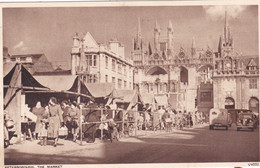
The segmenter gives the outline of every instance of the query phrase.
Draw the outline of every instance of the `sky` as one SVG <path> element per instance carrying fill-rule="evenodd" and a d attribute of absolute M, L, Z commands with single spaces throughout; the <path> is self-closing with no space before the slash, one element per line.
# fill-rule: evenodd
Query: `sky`
<path fill-rule="evenodd" d="M 8 47 L 10 55 L 21 54 L 28 54 L 43 53 L 47 56 L 48 60 L 54 63 L 57 62 L 70 65 L 70 56 L 73 40 L 76 31 L 82 39 L 85 33 L 90 32 L 94 39 L 99 43 L 107 44 L 109 40 L 116 38 L 125 45 L 125 55 L 130 57 L 131 51 L 131 44 L 132 38 L 137 34 L 137 26 L 138 16 L 141 20 L 141 29 L 144 40 L 153 44 L 154 30 L 156 19 L 161 29 L 161 34 L 166 35 L 167 28 L 169 20 L 172 21 L 174 34 L 174 52 L 177 53 L 182 46 L 187 53 L 190 53 L 192 38 L 195 38 L 197 49 L 209 47 L 216 51 L 218 46 L 219 37 L 223 33 L 225 9 L 227 10 L 229 23 L 233 37 L 236 52 L 246 55 L 258 55 L 258 6 L 234 6 L 171 6 L 123 7 L 66 7 L 18 8 L 3 8 L 3 45 Z"/>

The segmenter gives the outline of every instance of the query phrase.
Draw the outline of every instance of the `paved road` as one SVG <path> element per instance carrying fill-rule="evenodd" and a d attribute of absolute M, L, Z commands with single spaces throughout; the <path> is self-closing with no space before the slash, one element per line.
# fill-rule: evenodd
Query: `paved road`
<path fill-rule="evenodd" d="M 51 141 L 47 147 L 40 146 L 37 141 L 30 142 L 28 141 L 18 145 L 13 145 L 5 149 L 5 164 L 69 164 L 107 163 L 172 163 L 195 162 L 259 162 L 259 128 L 253 132 L 249 131 L 236 131 L 235 127 L 233 127 L 227 131 L 225 130 L 209 130 L 207 127 L 206 127 L 192 129 L 176 130 L 172 133 L 167 134 L 164 132 L 153 134 L 155 133 L 148 133 L 148 136 L 141 136 L 137 138 L 127 138 L 123 139 L 119 142 L 112 143 L 108 142 L 103 143 L 85 144 L 81 146 L 70 141 L 60 140 L 59 145 L 55 148 L 51 146 Z"/>

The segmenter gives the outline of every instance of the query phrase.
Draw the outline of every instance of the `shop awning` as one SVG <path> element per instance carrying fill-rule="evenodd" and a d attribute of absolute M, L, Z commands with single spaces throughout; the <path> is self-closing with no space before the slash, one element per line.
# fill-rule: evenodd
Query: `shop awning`
<path fill-rule="evenodd" d="M 115 102 L 120 103 L 134 103 L 141 102 L 141 100 L 140 96 L 137 92 L 136 90 L 114 90 L 113 95 L 114 99 L 115 97 Z"/>
<path fill-rule="evenodd" d="M 93 96 L 95 98 L 103 98 L 101 97 L 105 98 L 108 97 L 112 94 L 114 90 L 114 86 L 113 83 L 87 83 L 86 86 L 91 96 Z"/>
<path fill-rule="evenodd" d="M 164 106 L 168 105 L 168 97 L 165 95 L 157 95 L 156 94 L 155 99 L 157 103 L 157 105 L 164 105 Z"/>
<path fill-rule="evenodd" d="M 47 76 L 43 75 L 45 76 L 35 76 L 33 77 L 43 85 L 49 88 L 51 89 L 49 90 L 60 91 L 66 91 L 70 89 L 73 85 L 77 77 L 76 75 L 45 75 Z"/>
<path fill-rule="evenodd" d="M 154 94 L 152 93 L 143 93 L 141 92 L 140 94 L 142 102 L 144 103 L 142 104 L 154 104 L 155 102 Z"/>

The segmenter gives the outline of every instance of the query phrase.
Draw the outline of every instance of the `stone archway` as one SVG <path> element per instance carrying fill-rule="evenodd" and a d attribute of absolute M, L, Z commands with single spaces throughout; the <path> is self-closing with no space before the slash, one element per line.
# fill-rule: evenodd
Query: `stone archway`
<path fill-rule="evenodd" d="M 227 97 L 225 101 L 225 109 L 235 109 L 235 100 L 231 97 Z"/>
<path fill-rule="evenodd" d="M 149 75 L 156 75 L 163 74 L 163 75 L 167 74 L 167 71 L 163 68 L 159 66 L 155 66 L 151 68 L 147 71 L 148 76 Z"/>
<path fill-rule="evenodd" d="M 251 112 L 259 113 L 259 102 L 258 98 L 254 97 L 251 97 L 249 101 L 249 110 L 253 111 Z"/>

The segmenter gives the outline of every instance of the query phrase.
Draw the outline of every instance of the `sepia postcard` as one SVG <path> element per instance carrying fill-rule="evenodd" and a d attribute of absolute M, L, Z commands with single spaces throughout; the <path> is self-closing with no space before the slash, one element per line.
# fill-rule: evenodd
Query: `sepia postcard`
<path fill-rule="evenodd" d="M 259 137 L 259 1 L 119 1 L 99 2 L 75 2 L 1 3 L 2 34 L 1 71 L 2 79 L 1 128 L 0 162 L 2 167 L 11 168 L 113 167 L 259 167 L 260 160 Z"/>

